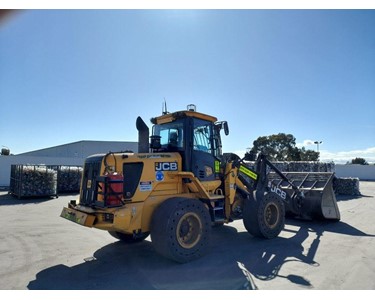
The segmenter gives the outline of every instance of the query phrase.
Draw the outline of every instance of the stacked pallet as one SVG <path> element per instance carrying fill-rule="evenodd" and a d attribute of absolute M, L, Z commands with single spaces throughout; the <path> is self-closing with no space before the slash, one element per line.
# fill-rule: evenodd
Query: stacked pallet
<path fill-rule="evenodd" d="M 58 169 L 57 181 L 58 185 L 57 188 L 59 193 L 76 192 L 78 192 L 80 188 L 80 184 L 82 176 L 83 168 L 78 166 L 59 166 Z"/>
<path fill-rule="evenodd" d="M 336 178 L 333 183 L 334 190 L 337 194 L 344 195 L 350 195 L 357 196 L 361 195 L 359 188 L 359 178 Z"/>
<path fill-rule="evenodd" d="M 19 198 L 26 197 L 32 197 L 57 196 L 58 193 L 79 192 L 80 188 L 80 184 L 82 176 L 83 168 L 79 166 L 59 166 L 37 165 L 12 165 L 11 168 L 10 193 Z"/>
<path fill-rule="evenodd" d="M 49 166 L 41 165 L 11 165 L 11 178 L 10 193 L 19 198 L 23 197 L 46 196 L 57 196 L 57 169 L 53 167 Z"/>

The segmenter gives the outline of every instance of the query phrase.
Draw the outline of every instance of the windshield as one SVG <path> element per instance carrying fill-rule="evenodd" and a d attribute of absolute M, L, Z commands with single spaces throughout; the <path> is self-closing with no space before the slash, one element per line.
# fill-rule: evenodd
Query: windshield
<path fill-rule="evenodd" d="M 181 149 L 184 147 L 183 130 L 183 122 L 178 122 L 177 120 L 177 122 L 162 124 L 155 125 L 153 129 L 153 135 L 156 135 L 161 137 L 160 142 L 162 150 L 163 149 L 171 149 L 176 148 Z"/>
<path fill-rule="evenodd" d="M 188 135 L 192 137 L 192 142 L 193 150 L 208 153 L 220 159 L 221 154 L 220 126 L 215 126 L 212 122 L 195 118 L 193 118 L 193 129 L 192 136 L 190 131 Z M 160 136 L 160 147 L 158 151 L 184 151 L 186 146 L 185 144 L 184 129 L 184 120 L 179 120 L 171 123 L 159 124 L 154 125 L 153 130 L 153 136 Z"/>

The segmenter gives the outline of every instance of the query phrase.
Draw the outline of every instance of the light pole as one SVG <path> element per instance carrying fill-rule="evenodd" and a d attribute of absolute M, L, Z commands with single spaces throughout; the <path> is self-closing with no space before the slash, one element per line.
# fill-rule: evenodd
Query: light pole
<path fill-rule="evenodd" d="M 317 151 L 319 154 L 319 144 L 323 143 L 321 142 L 323 141 L 314 141 L 314 144 L 318 145 L 317 146 Z"/>

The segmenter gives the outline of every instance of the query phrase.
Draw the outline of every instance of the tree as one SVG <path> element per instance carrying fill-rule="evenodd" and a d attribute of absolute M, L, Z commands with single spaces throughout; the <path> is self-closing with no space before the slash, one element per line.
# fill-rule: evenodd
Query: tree
<path fill-rule="evenodd" d="M 311 150 L 306 150 L 303 146 L 300 150 L 300 155 L 299 160 L 302 161 L 318 161 L 319 159 L 319 152 L 318 152 Z"/>
<path fill-rule="evenodd" d="M 317 161 L 319 158 L 319 153 L 312 150 L 306 150 L 304 147 L 300 148 L 296 147 L 295 137 L 291 134 L 280 133 L 268 136 L 260 136 L 253 142 L 253 146 L 245 155 L 245 160 L 254 160 L 254 157 L 260 152 L 267 156 L 268 159 L 275 161 Z"/>
<path fill-rule="evenodd" d="M 352 163 L 351 161 L 352 164 L 368 165 L 367 161 L 363 158 L 360 158 L 356 157 L 358 158 L 352 159 Z"/>

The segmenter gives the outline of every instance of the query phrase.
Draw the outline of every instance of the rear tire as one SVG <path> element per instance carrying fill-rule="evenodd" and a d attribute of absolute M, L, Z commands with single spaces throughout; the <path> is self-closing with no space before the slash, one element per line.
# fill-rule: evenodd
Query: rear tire
<path fill-rule="evenodd" d="M 126 234 L 121 232 L 115 231 L 108 231 L 109 234 L 113 237 L 125 243 L 135 243 L 140 242 L 147 238 L 149 235 L 149 233 L 143 233 L 139 235 L 135 236 L 132 234 Z"/>
<path fill-rule="evenodd" d="M 185 198 L 172 198 L 163 202 L 156 210 L 152 218 L 151 229 L 151 237 L 155 250 L 161 255 L 180 263 L 185 263 L 199 258 L 205 255 L 209 248 L 209 244 L 211 228 L 211 220 L 209 212 L 205 205 L 200 200 Z"/>
<path fill-rule="evenodd" d="M 256 200 L 255 198 L 256 193 L 254 193 L 254 197 L 251 197 L 245 200 L 243 212 L 243 222 L 246 229 L 252 236 L 270 239 L 277 237 L 284 227 L 285 221 L 285 209 L 283 201 L 277 194 L 270 192 L 272 193 L 265 193 L 260 200 Z"/>

